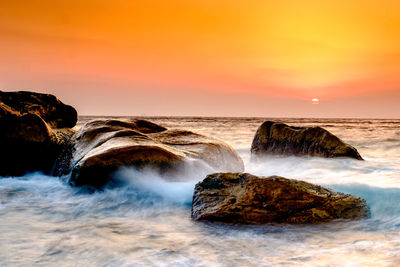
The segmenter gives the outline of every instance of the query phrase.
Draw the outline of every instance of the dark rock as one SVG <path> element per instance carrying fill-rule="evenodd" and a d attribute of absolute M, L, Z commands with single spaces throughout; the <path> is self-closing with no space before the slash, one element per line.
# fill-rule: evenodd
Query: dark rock
<path fill-rule="evenodd" d="M 50 174 L 56 159 L 61 152 L 63 148 L 69 141 L 74 132 L 73 130 L 67 128 L 57 129 L 57 126 L 75 125 L 76 121 L 76 111 L 71 107 L 65 105 L 54 96 L 42 94 L 26 92 L 0 92 L 0 145 L 1 149 L 0 158 L 0 176 L 19 176 L 31 171 L 42 171 L 47 174 Z"/>
<path fill-rule="evenodd" d="M 328 158 L 339 157 L 347 157 L 362 160 L 362 158 L 356 149 L 350 145 L 347 144 L 337 137 L 328 131 L 320 127 L 295 127 L 287 125 L 283 123 L 278 123 L 270 121 L 265 121 L 258 129 L 254 137 L 251 148 L 251 153 L 258 156 L 270 154 L 275 155 L 303 155 L 324 157 Z"/>
<path fill-rule="evenodd" d="M 122 121 L 116 120 L 98 120 L 87 123 L 74 137 L 75 146 L 70 166 L 72 170 L 70 183 L 77 186 L 90 185 L 99 188 L 112 181 L 112 173 L 122 166 L 132 166 L 140 169 L 149 167 L 163 173 L 167 173 L 171 171 L 181 171 L 192 166 L 222 171 L 242 171 L 244 167 L 241 159 L 231 147 L 222 141 L 188 131 L 178 130 L 168 130 L 164 127 L 145 120 Z"/>
<path fill-rule="evenodd" d="M 287 223 L 294 224 L 326 222 L 335 219 L 355 219 L 367 217 L 369 213 L 368 206 L 363 199 L 350 195 L 338 193 L 322 187 L 305 182 L 276 176 L 266 177 L 259 177 L 244 173 L 216 173 L 207 176 L 204 180 L 195 186 L 192 208 L 192 218 L 196 220 L 217 221 L 231 223 L 257 224 L 272 223 Z"/>
<path fill-rule="evenodd" d="M 22 115 L 27 114 L 35 114 L 42 118 L 49 125 L 54 128 L 71 128 L 75 126 L 78 118 L 76 110 L 72 106 L 66 105 L 53 95 L 25 91 L 11 92 L 6 92 L 0 91 L 0 102 Z"/>

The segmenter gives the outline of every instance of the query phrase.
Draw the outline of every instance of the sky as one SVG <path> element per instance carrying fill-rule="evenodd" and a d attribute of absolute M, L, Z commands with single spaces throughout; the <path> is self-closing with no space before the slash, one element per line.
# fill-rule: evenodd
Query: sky
<path fill-rule="evenodd" d="M 258 0 L 61 0 L 0 0 L 0 91 L 28 90 L 54 94 L 64 102 L 73 105 L 81 115 L 136 115 L 295 117 L 373 118 L 400 118 L 400 1 L 396 0 L 282 0 L 276 1 Z"/>

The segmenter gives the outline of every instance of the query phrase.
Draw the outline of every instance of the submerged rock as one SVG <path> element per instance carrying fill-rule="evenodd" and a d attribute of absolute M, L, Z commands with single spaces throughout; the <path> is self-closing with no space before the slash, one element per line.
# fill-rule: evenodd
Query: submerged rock
<path fill-rule="evenodd" d="M 356 149 L 350 145 L 347 144 L 337 137 L 328 131 L 320 127 L 295 127 L 280 123 L 269 121 L 265 121 L 258 129 L 254 137 L 251 148 L 251 153 L 258 156 L 270 154 L 279 155 L 303 155 L 324 157 L 328 158 L 341 157 L 347 157 L 359 160 L 362 160 L 362 158 Z"/>
<path fill-rule="evenodd" d="M 81 128 L 74 138 L 75 145 L 70 166 L 72 170 L 70 183 L 76 186 L 89 185 L 99 188 L 112 181 L 112 173 L 122 166 L 132 166 L 140 169 L 147 167 L 154 169 L 162 173 L 166 173 L 174 171 L 181 171 L 193 167 L 206 168 L 219 171 L 243 171 L 244 167 L 242 160 L 234 150 L 227 144 L 219 140 L 188 131 L 182 130 L 169 130 L 164 127 L 145 120 L 122 121 L 118 120 L 97 120 L 88 123 Z"/>
<path fill-rule="evenodd" d="M 41 171 L 47 174 L 50 174 L 55 161 L 69 141 L 74 132 L 72 129 L 58 127 L 73 127 L 77 119 L 77 113 L 72 107 L 64 104 L 54 96 L 46 94 L 42 94 L 30 92 L 4 92 L 0 91 L 0 145 L 2 149 L 0 156 L 0 176 L 15 176 L 22 175 L 29 171 Z"/>
<path fill-rule="evenodd" d="M 259 177 L 244 173 L 216 173 L 207 176 L 204 180 L 195 186 L 192 208 L 192 218 L 196 220 L 216 221 L 232 223 L 258 224 L 269 223 L 289 223 L 293 224 L 326 222 L 335 219 L 353 219 L 364 218 L 368 216 L 368 206 L 363 199 L 350 195 L 338 193 L 320 186 L 301 181 L 276 176 L 266 177 Z"/>

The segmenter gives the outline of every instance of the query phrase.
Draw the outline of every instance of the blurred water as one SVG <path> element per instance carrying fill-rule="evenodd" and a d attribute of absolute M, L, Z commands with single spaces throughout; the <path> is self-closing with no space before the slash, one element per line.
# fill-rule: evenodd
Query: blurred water
<path fill-rule="evenodd" d="M 371 219 L 356 221 L 339 221 L 315 226 L 293 226 L 283 225 L 249 226 L 197 223 L 190 220 L 190 208 L 193 189 L 196 182 L 204 178 L 195 173 L 173 180 L 182 182 L 167 182 L 150 171 L 140 172 L 125 167 L 115 174 L 117 178 L 127 180 L 126 186 L 110 189 L 92 194 L 68 186 L 60 179 L 36 173 L 14 178 L 0 178 L 0 266 L 217 266 L 311 266 L 400 266 L 400 120 L 345 120 L 323 119 L 286 119 L 281 121 L 294 125 L 302 126 L 318 125 L 327 129 L 358 149 L 365 161 L 346 159 L 329 159 L 302 157 L 268 157 L 259 162 L 250 162 L 249 148 L 256 129 L 265 119 L 253 118 L 148 118 L 170 128 L 184 128 L 219 138 L 229 143 L 238 151 L 245 161 L 246 171 L 258 175 L 279 175 L 317 183 L 345 193 L 349 193 L 365 198 L 371 210 Z M 79 125 L 92 118 L 83 117 Z"/>

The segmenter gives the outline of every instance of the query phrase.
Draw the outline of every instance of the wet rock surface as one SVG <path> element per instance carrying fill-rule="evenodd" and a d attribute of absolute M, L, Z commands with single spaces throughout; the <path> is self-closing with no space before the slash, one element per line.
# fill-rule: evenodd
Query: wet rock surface
<path fill-rule="evenodd" d="M 356 149 L 343 141 L 328 131 L 320 127 L 295 127 L 284 124 L 271 121 L 265 121 L 258 129 L 254 137 L 251 148 L 251 153 L 256 156 L 269 155 L 286 155 L 309 156 L 314 156 L 330 158 L 341 157 L 345 157 L 362 160 L 362 158 Z"/>
<path fill-rule="evenodd" d="M 188 168 L 202 168 L 223 171 L 244 171 L 243 162 L 236 152 L 227 144 L 219 140 L 201 135 L 190 131 L 169 129 L 145 120 L 122 121 L 118 120 L 96 120 L 85 124 L 73 138 L 74 148 L 69 166 L 72 171 L 70 183 L 76 186 L 88 185 L 100 188 L 112 180 L 112 173 L 120 167 L 131 166 L 139 169 L 148 168 L 164 173 L 176 171 L 184 171 Z"/>
<path fill-rule="evenodd" d="M 276 176 L 266 177 L 259 177 L 245 173 L 216 173 L 207 176 L 204 180 L 195 186 L 192 208 L 192 216 L 194 220 L 249 224 L 282 223 L 298 224 L 327 222 L 336 219 L 357 219 L 367 217 L 369 213 L 367 204 L 363 199 L 350 195 L 339 193 L 323 187 L 305 182 Z"/>

